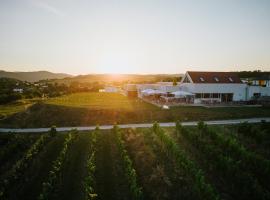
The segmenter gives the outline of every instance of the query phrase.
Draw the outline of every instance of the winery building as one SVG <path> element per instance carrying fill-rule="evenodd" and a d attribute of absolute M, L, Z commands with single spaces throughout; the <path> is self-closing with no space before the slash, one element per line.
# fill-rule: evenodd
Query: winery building
<path fill-rule="evenodd" d="M 192 104 L 218 104 L 234 102 L 244 102 L 254 100 L 256 100 L 261 97 L 270 97 L 270 87 L 258 85 L 252 85 L 245 83 L 238 77 L 237 73 L 231 72 L 215 72 L 193 71 L 187 71 L 182 79 L 182 81 L 176 85 L 166 82 L 161 82 L 150 84 L 130 84 L 126 85 L 125 91 L 128 96 L 138 96 L 138 97 L 149 101 L 153 101 L 159 104 L 166 103 L 175 104 L 181 104 L 185 103 Z"/>
<path fill-rule="evenodd" d="M 269 88 L 265 88 L 260 86 L 250 86 L 242 82 L 235 72 L 205 72 L 191 71 L 187 71 L 180 85 L 180 90 L 188 92 L 195 94 L 194 103 L 217 103 L 237 101 L 246 101 L 261 96 L 269 96 L 270 92 Z"/>

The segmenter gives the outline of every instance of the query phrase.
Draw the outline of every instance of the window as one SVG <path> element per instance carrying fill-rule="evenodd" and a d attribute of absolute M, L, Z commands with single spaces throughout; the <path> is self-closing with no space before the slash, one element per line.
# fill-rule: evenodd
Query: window
<path fill-rule="evenodd" d="M 219 81 L 218 77 L 214 77 L 214 79 L 216 82 L 220 82 Z"/>
<path fill-rule="evenodd" d="M 199 78 L 201 82 L 204 82 L 204 78 L 202 77 Z"/>
<path fill-rule="evenodd" d="M 210 93 L 204 93 L 203 98 L 210 98 Z"/>
<path fill-rule="evenodd" d="M 201 93 L 196 93 L 195 96 L 195 98 L 201 98 Z"/>
<path fill-rule="evenodd" d="M 212 98 L 219 98 L 219 94 L 217 93 L 213 93 L 212 96 Z"/>
<path fill-rule="evenodd" d="M 259 98 L 261 95 L 261 93 L 253 93 L 253 95 L 255 98 Z"/>
<path fill-rule="evenodd" d="M 187 76 L 185 77 L 183 82 L 186 83 L 190 83 L 190 82 Z"/>
<path fill-rule="evenodd" d="M 230 77 L 228 78 L 230 82 L 233 82 L 233 79 Z"/>

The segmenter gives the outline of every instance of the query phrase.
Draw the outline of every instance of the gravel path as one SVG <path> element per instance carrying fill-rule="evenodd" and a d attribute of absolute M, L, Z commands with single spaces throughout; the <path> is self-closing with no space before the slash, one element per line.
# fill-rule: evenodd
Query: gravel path
<path fill-rule="evenodd" d="M 223 120 L 205 121 L 206 124 L 213 125 L 221 125 L 238 124 L 244 122 L 253 123 L 257 123 L 262 121 L 263 120 L 267 122 L 270 122 L 270 117 L 266 118 L 255 118 L 241 119 Z M 47 132 L 51 129 L 49 128 L 14 128 L 16 129 L 8 128 L 0 128 L 0 132 L 9 132 L 24 133 L 28 133 L 32 132 L 34 133 Z M 90 130 L 94 130 L 96 126 L 81 126 L 77 127 L 58 127 L 57 130 L 58 132 L 68 131 L 75 128 L 80 131 Z M 122 128 L 144 128 L 152 127 L 153 123 L 141 123 L 139 124 L 120 124 L 119 127 Z M 161 127 L 170 127 L 175 126 L 175 122 L 167 122 L 163 123 L 159 123 Z M 182 122 L 183 127 L 184 126 L 192 126 L 197 125 L 198 121 L 193 121 L 189 122 Z M 102 125 L 101 124 L 100 129 L 107 130 L 105 129 L 110 129 L 114 126 L 112 125 Z"/>

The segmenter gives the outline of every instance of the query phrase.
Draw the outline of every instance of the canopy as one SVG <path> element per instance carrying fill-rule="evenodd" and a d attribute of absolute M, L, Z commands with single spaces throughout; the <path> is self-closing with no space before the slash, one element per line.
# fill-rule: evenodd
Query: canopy
<path fill-rule="evenodd" d="M 196 96 L 194 94 L 184 91 L 178 91 L 170 93 L 175 95 L 175 97 L 181 97 L 192 96 Z"/>
<path fill-rule="evenodd" d="M 150 89 L 146 89 L 141 92 L 143 95 L 147 95 L 162 94 L 166 94 L 166 92 L 159 90 Z"/>

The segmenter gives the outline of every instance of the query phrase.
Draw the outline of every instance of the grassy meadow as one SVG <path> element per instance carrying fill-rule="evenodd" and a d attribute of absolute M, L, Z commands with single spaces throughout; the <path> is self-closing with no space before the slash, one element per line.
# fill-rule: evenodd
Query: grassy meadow
<path fill-rule="evenodd" d="M 25 111 L 25 110 L 33 104 L 33 102 L 26 100 L 22 100 L 12 103 L 1 105 L 0 106 L 0 119 L 6 118 L 7 117 L 11 115 L 16 113 Z"/>
<path fill-rule="evenodd" d="M 190 106 L 184 106 L 172 107 L 168 110 L 164 110 L 143 101 L 137 98 L 129 98 L 121 94 L 109 93 L 97 93 L 89 92 L 87 93 L 79 93 L 41 100 L 36 99 L 23 104 L 23 103 L 3 105 L 0 107 L 2 108 L 0 112 L 6 113 L 4 118 L 0 122 L 0 127 L 49 127 L 53 125 L 59 126 L 84 126 L 102 124 L 109 124 L 144 123 L 158 121 L 158 122 L 187 121 L 199 120 L 232 119 L 242 118 L 263 117 L 270 117 L 270 107 L 222 107 L 210 108 Z"/>
<path fill-rule="evenodd" d="M 141 100 L 137 98 L 128 98 L 125 96 L 118 93 L 105 93 L 85 92 L 83 93 L 77 93 L 69 95 L 59 97 L 55 98 L 51 98 L 45 101 L 46 104 L 56 105 L 63 106 L 78 108 L 84 108 L 96 110 L 110 109 L 121 110 L 133 111 L 140 110 L 154 110 L 155 106 L 152 105 L 144 102 Z"/>
<path fill-rule="evenodd" d="M 92 199 L 141 199 L 153 200 L 160 199 L 168 200 L 181 199 L 193 200 L 241 199 L 269 199 L 270 190 L 269 183 L 270 157 L 269 138 L 270 123 L 259 123 L 250 125 L 246 124 L 223 126 L 206 126 L 202 123 L 198 126 L 188 127 L 177 126 L 169 128 L 161 128 L 155 123 L 152 128 L 126 129 L 120 129 L 116 127 L 110 130 L 100 130 L 80 132 L 73 130 L 69 132 L 51 134 L 47 133 L 16 134 L 10 133 L 0 134 L 0 199 L 18 200 L 69 199 L 79 200 Z"/>

